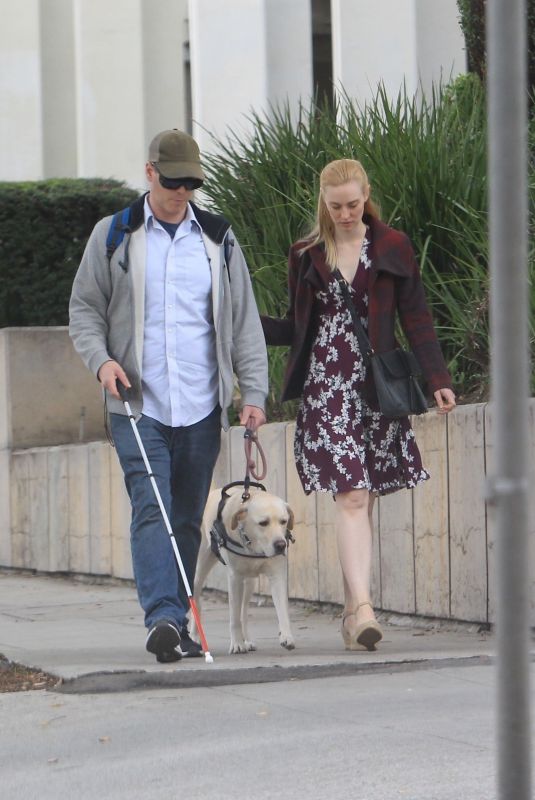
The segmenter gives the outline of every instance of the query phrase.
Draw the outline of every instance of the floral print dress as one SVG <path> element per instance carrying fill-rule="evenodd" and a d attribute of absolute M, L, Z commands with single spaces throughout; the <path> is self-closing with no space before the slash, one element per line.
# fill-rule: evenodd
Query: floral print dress
<path fill-rule="evenodd" d="M 319 328 L 312 348 L 307 377 L 297 418 L 294 446 L 296 465 L 305 493 L 328 491 L 334 494 L 362 488 L 378 494 L 386 494 L 402 488 L 412 488 L 430 477 L 421 462 L 421 457 L 408 418 L 392 420 L 369 408 L 362 395 L 366 371 L 350 315 L 336 277 L 330 273 L 325 289 L 316 292 L 316 301 L 319 305 Z M 367 329 L 368 303 L 367 285 L 371 262 L 368 256 L 369 240 L 368 233 L 363 242 L 359 264 L 349 291 L 364 328 Z"/>

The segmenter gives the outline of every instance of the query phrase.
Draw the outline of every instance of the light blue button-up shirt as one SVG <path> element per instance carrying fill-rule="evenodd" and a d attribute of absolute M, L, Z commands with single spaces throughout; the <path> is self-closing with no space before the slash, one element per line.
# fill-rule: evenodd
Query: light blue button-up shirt
<path fill-rule="evenodd" d="M 173 239 L 154 216 L 146 197 L 144 210 L 147 248 L 146 259 L 144 333 L 142 369 L 143 414 L 172 427 L 191 425 L 206 417 L 214 408 L 218 400 L 218 376 L 212 306 L 211 270 L 201 234 L 201 230 L 190 205 Z"/>

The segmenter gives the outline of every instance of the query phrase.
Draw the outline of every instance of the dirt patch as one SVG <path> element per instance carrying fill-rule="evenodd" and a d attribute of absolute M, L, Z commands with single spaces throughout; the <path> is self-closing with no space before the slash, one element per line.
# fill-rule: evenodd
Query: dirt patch
<path fill-rule="evenodd" d="M 0 693 L 47 689 L 52 688 L 58 683 L 58 678 L 42 671 L 24 666 L 15 662 L 10 661 L 0 654 Z"/>

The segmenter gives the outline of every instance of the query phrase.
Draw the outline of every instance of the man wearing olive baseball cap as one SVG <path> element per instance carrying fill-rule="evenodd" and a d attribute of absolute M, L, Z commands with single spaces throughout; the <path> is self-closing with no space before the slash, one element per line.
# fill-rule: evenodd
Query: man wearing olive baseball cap
<path fill-rule="evenodd" d="M 220 444 L 220 430 L 229 426 L 227 410 L 233 399 L 234 373 L 238 379 L 242 403 L 240 423 L 253 428 L 265 423 L 264 407 L 268 389 L 266 347 L 246 262 L 228 221 L 192 203 L 193 192 L 205 181 L 198 145 L 188 133 L 173 129 L 158 133 L 150 142 L 145 170 L 149 190 L 120 214 L 122 222 L 112 225 L 112 216 L 98 222 L 89 239 L 73 284 L 70 306 L 70 335 L 81 358 L 102 384 L 112 434 L 132 506 L 131 545 L 135 580 L 148 631 L 145 648 L 163 663 L 201 654 L 201 647 L 190 639 L 187 628 L 188 598 L 174 559 L 172 546 L 116 383 L 128 388 L 128 398 L 153 473 L 169 517 L 190 587 L 193 583 L 200 540 L 200 524 Z"/>
<path fill-rule="evenodd" d="M 148 160 L 155 166 L 160 174 L 169 179 L 190 178 L 201 182 L 205 180 L 205 175 L 202 169 L 199 149 L 195 140 L 188 134 L 175 129 L 161 132 L 154 137 L 149 146 Z"/>

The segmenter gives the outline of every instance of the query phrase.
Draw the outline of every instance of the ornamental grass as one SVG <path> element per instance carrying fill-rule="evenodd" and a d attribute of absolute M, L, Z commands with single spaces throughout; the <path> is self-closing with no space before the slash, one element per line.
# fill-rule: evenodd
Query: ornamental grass
<path fill-rule="evenodd" d="M 256 297 L 262 314 L 284 315 L 287 302 L 287 256 L 289 245 L 311 227 L 315 210 L 319 172 L 332 159 L 347 157 L 361 160 L 369 176 L 374 199 L 380 203 L 383 221 L 408 233 L 417 256 L 441 344 L 461 403 L 488 399 L 489 373 L 489 299 L 485 92 L 477 76 L 468 75 L 434 89 L 430 97 L 408 95 L 403 89 L 393 101 L 381 85 L 372 100 L 361 106 L 348 97 L 339 97 L 333 105 L 301 105 L 295 114 L 286 106 L 271 108 L 264 114 L 253 112 L 247 117 L 247 132 L 234 130 L 223 140 L 214 140 L 213 154 L 207 158 L 208 179 L 205 191 L 213 207 L 230 219 L 250 267 Z M 296 404 L 281 405 L 278 400 L 286 354 L 282 348 L 270 348 L 270 419 L 293 418 Z M 534 184 L 532 164 L 530 168 L 530 204 L 533 209 Z M 535 144 L 535 125 L 530 126 L 530 144 Z M 530 273 L 533 277 L 533 242 L 530 248 Z M 535 307 L 535 295 L 530 283 L 531 303 Z M 531 339 L 535 339 L 535 330 L 532 321 Z"/>

